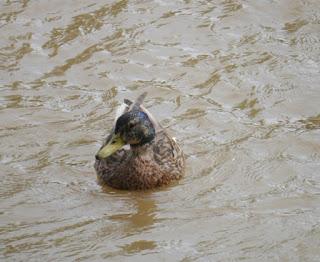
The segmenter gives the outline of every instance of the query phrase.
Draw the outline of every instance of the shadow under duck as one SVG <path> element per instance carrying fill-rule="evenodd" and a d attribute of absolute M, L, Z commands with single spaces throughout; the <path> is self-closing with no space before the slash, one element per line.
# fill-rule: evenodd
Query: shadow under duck
<path fill-rule="evenodd" d="M 102 146 L 96 155 L 96 160 L 94 165 L 97 175 L 99 183 L 103 185 L 107 185 L 117 189 L 138 190 L 149 189 L 169 184 L 171 182 L 179 179 L 184 175 L 185 169 L 185 156 L 174 138 L 170 137 L 164 128 L 160 125 L 146 108 L 141 104 L 148 93 L 142 93 L 134 103 L 127 99 L 125 99 L 123 104 L 118 111 L 112 130 Z"/>

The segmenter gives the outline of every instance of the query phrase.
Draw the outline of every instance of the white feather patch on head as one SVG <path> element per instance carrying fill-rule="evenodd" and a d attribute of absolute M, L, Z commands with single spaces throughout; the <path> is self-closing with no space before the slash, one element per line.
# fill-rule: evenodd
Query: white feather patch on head
<path fill-rule="evenodd" d="M 116 112 L 115 121 L 116 123 L 117 119 L 127 111 L 129 107 L 124 103 L 123 103 L 117 108 Z"/>
<path fill-rule="evenodd" d="M 130 150 L 130 148 L 131 148 L 129 144 L 127 144 L 123 146 L 122 149 L 126 150 Z"/>

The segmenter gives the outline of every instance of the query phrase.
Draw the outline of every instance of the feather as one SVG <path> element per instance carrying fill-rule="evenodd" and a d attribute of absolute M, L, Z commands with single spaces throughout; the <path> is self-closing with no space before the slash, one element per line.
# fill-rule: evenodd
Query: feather
<path fill-rule="evenodd" d="M 140 105 L 142 104 L 144 100 L 147 95 L 147 92 L 145 92 L 139 96 L 134 103 L 130 106 L 129 110 L 131 110 L 135 109 L 139 110 Z"/>
<path fill-rule="evenodd" d="M 118 118 L 126 112 L 127 112 L 129 108 L 127 104 L 126 103 L 122 103 L 117 109 L 116 111 L 116 115 L 115 118 L 114 123 L 116 122 Z"/>

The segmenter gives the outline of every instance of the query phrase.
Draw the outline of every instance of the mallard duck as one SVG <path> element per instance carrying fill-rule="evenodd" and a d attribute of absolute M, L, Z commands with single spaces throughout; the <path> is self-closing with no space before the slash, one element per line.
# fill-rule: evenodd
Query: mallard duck
<path fill-rule="evenodd" d="M 169 184 L 172 181 L 180 179 L 184 175 L 185 165 L 185 159 L 182 151 L 174 138 L 170 137 L 168 133 L 142 104 L 147 93 L 143 93 L 134 103 L 127 99 L 125 99 L 123 104 L 115 119 L 111 132 L 96 155 L 96 160 L 94 165 L 97 175 L 99 183 L 118 189 L 135 190 L 140 190 L 149 189 Z"/>

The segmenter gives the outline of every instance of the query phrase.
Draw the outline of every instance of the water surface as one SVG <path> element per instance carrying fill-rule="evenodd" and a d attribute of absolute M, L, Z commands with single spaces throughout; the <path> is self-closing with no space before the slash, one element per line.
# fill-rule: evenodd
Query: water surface
<path fill-rule="evenodd" d="M 6 0 L 0 2 L 0 140 L 1 260 L 10 261 L 156 261 L 320 261 L 320 90 L 320 2 L 316 0 L 257 1 L 253 0 L 177 1 L 155 0 L 118 1 Z M 145 105 L 179 141 L 187 156 L 187 176 L 176 185 L 148 192 L 126 192 L 98 186 L 93 168 L 94 155 L 112 123 L 116 108 L 124 98 L 133 99 L 145 91 L 149 92 Z"/>

